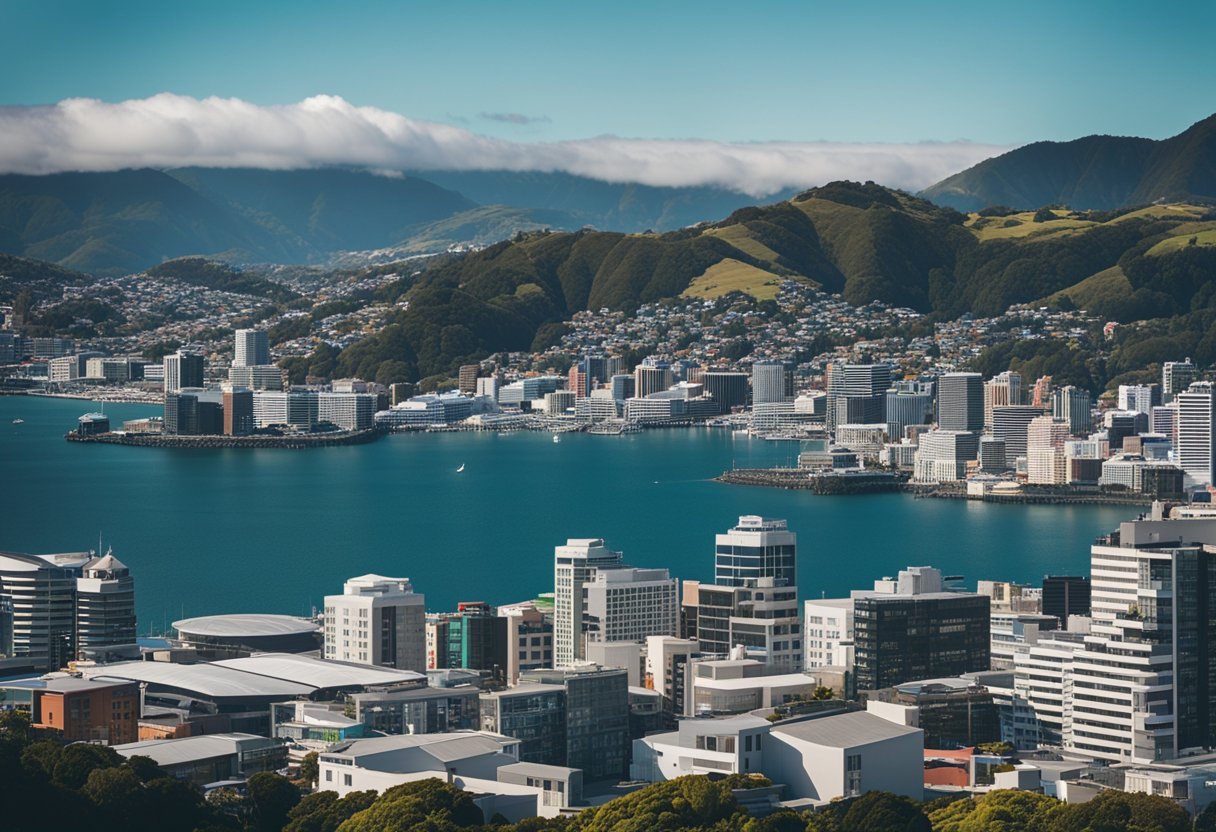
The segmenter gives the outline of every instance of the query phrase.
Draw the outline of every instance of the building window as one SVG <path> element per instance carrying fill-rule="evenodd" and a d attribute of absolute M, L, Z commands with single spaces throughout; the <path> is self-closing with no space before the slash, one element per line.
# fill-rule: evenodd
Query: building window
<path fill-rule="evenodd" d="M 344 785 L 348 787 L 352 785 L 352 774 L 344 774 L 343 779 Z"/>
<path fill-rule="evenodd" d="M 856 796 L 861 794 L 861 755 L 847 755 L 846 760 L 846 775 L 844 787 L 844 796 L 849 797 Z"/>
<path fill-rule="evenodd" d="M 333 774 L 332 770 L 326 770 L 325 774 L 325 778 L 327 782 L 332 782 L 333 778 Z"/>

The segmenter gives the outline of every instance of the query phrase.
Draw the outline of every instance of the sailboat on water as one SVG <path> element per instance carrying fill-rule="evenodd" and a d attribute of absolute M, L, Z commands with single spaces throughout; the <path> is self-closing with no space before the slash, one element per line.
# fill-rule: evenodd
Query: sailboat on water
<path fill-rule="evenodd" d="M 456 469 L 456 473 L 463 473 L 465 469 L 465 464 L 463 463 Z"/>

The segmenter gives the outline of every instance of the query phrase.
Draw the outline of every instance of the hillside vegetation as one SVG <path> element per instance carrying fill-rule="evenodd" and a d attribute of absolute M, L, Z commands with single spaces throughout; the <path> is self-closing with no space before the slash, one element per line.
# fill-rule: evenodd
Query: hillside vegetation
<path fill-rule="evenodd" d="M 1133 212 L 1055 212 L 968 217 L 913 196 L 875 185 L 841 182 L 808 191 L 776 205 L 740 209 L 721 222 L 663 234 L 629 235 L 597 231 L 530 233 L 447 262 L 391 289 L 390 297 L 409 300 L 409 310 L 394 314 L 387 329 L 343 352 L 340 370 L 373 377 L 383 361 L 402 361 L 419 377 L 448 373 L 456 366 L 496 351 L 544 348 L 550 328 L 579 310 L 606 307 L 632 312 L 641 304 L 678 296 L 713 298 L 736 291 L 760 300 L 772 297 L 782 279 L 810 280 L 858 305 L 878 300 L 948 319 L 967 313 L 996 316 L 1015 303 L 1070 304 L 1120 322 L 1180 315 L 1209 305 L 1208 260 L 1216 261 L 1216 248 L 1185 242 L 1216 224 L 1216 218 L 1201 206 L 1174 205 Z M 1177 247 L 1161 248 L 1181 232 L 1187 235 Z"/>
<path fill-rule="evenodd" d="M 1083 210 L 1096 209 L 1107 210 L 1162 201 L 1210 201 L 1216 198 L 1216 114 L 1195 124 L 1177 136 L 1159 141 L 1134 137 L 1090 136 L 1066 142 L 1036 142 L 987 160 L 947 178 L 923 191 L 921 195 L 938 203 L 968 212 L 992 206 L 1010 206 L 1017 209 L 1033 209 L 1056 203 Z"/>

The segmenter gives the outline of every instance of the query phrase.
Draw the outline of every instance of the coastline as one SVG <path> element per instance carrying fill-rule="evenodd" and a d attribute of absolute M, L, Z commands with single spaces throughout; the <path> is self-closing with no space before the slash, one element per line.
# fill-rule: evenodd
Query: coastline
<path fill-rule="evenodd" d="M 905 472 L 869 471 L 842 474 L 813 472 L 792 468 L 767 469 L 736 469 L 724 472 L 713 480 L 727 484 L 809 491 L 817 495 L 853 495 L 879 493 L 902 492 L 917 498 L 927 498 L 1010 504 L 1067 505 L 1072 504 L 1141 507 L 1152 505 L 1153 496 L 1140 494 L 1118 494 L 1045 487 L 1013 493 L 996 493 L 970 494 L 958 484 L 926 484 L 910 482 Z"/>
<path fill-rule="evenodd" d="M 131 447 L 145 447 L 183 449 L 269 448 L 292 449 L 304 449 L 364 444 L 373 442 L 385 435 L 387 431 L 377 428 L 359 431 L 322 434 L 310 434 L 275 436 L 260 435 L 244 436 L 211 435 L 203 436 L 189 436 L 149 434 L 109 433 L 83 436 L 70 432 L 64 436 L 66 441 L 93 444 L 107 444 Z"/>

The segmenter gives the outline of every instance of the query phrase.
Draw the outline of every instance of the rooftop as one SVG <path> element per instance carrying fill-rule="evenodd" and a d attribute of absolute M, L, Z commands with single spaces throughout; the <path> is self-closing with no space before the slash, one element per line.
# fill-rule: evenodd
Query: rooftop
<path fill-rule="evenodd" d="M 307 619 L 284 615 L 251 613 L 253 614 L 231 614 L 196 617 L 173 622 L 173 628 L 182 634 L 216 637 L 259 637 L 316 632 L 320 629 L 319 625 Z"/>
<path fill-rule="evenodd" d="M 82 671 L 90 678 L 130 680 L 189 693 L 198 693 L 205 697 L 222 699 L 260 697 L 295 698 L 312 693 L 317 688 L 305 684 L 275 679 L 213 664 L 183 664 L 143 661 L 131 661 L 86 668 Z"/>
<path fill-rule="evenodd" d="M 298 654 L 276 653 L 264 653 L 242 658 L 231 659 L 214 662 L 215 666 L 235 670 L 258 677 L 302 684 L 318 689 L 327 688 L 389 686 L 411 683 L 424 683 L 427 676 L 414 671 L 322 660 Z"/>
<path fill-rule="evenodd" d="M 772 730 L 801 740 L 819 745 L 842 748 L 852 747 L 913 734 L 922 734 L 921 729 L 901 725 L 866 712 L 853 712 L 776 725 Z"/>
<path fill-rule="evenodd" d="M 159 766 L 171 766 L 236 754 L 243 743 L 269 744 L 277 742 L 257 735 L 241 733 L 223 733 L 183 738 L 145 741 L 113 746 L 115 751 L 127 758 L 137 755 L 151 757 Z"/>

